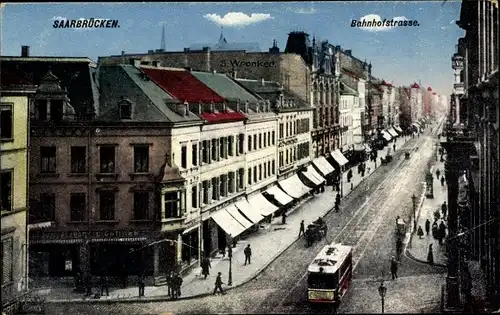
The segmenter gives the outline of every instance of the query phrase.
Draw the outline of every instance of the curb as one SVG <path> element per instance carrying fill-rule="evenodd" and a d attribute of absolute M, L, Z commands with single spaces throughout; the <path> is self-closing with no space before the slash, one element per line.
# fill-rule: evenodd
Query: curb
<path fill-rule="evenodd" d="M 195 299 L 214 295 L 210 292 L 182 297 L 175 299 L 169 298 L 164 295 L 160 296 L 143 298 L 137 297 L 106 299 L 96 299 L 60 300 L 49 300 L 43 302 L 53 304 L 80 303 L 78 304 L 87 303 L 112 304 L 121 303 L 132 303 L 167 302 L 171 302 L 175 301 Z M 241 283 L 224 289 L 225 293 L 248 283 L 256 278 L 285 251 L 295 244 L 295 243 L 301 239 L 297 238 L 283 249 L 277 253 L 251 276 Z M 359 184 L 376 172 L 382 165 L 380 165 L 361 180 L 356 187 L 355 187 L 342 197 L 342 199 L 347 198 Z M 322 215 L 326 216 L 336 208 L 332 207 Z"/>
<path fill-rule="evenodd" d="M 407 248 L 405 251 L 405 256 L 410 259 L 420 263 L 432 266 L 442 267 L 443 268 L 447 268 L 447 266 L 439 263 L 430 264 L 430 263 L 421 259 L 417 258 L 411 254 L 411 253 Z"/>

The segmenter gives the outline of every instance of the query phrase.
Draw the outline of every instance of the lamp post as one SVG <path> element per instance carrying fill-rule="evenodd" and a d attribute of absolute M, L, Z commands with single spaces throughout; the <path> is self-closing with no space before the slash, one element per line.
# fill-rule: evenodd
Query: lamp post
<path fill-rule="evenodd" d="M 383 280 L 378 288 L 378 291 L 381 298 L 381 301 L 382 313 L 384 313 L 385 300 L 385 296 L 387 291 L 387 289 L 384 285 L 384 284 Z"/>
<path fill-rule="evenodd" d="M 229 270 L 228 283 L 229 286 L 232 286 L 232 243 L 233 241 L 231 235 L 229 235 L 230 242 L 231 242 L 229 246 L 228 247 L 229 266 Z"/>
<path fill-rule="evenodd" d="M 417 198 L 414 193 L 411 198 L 412 199 L 413 209 L 414 225 L 414 229 L 413 229 L 415 233 L 417 227 L 416 216 L 416 198 Z"/>

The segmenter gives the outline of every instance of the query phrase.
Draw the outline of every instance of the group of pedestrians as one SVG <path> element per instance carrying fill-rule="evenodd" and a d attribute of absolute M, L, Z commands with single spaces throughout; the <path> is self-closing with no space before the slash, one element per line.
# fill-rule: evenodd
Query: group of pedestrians
<path fill-rule="evenodd" d="M 444 186 L 445 180 L 445 179 L 444 175 L 440 177 L 441 173 L 441 172 L 438 168 L 436 171 L 436 177 L 439 181 L 440 180 L 442 186 Z"/>
<path fill-rule="evenodd" d="M 175 299 L 181 296 L 181 286 L 183 282 L 183 280 L 179 273 L 174 272 L 172 271 L 167 276 L 167 292 L 168 296 L 174 299 Z"/>

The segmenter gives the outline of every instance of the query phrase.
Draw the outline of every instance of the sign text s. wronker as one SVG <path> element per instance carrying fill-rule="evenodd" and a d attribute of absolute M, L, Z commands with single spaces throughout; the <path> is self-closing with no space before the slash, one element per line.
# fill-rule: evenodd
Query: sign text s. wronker
<path fill-rule="evenodd" d="M 222 67 L 228 67 L 230 66 L 234 68 L 235 67 L 254 67 L 258 68 L 261 67 L 265 68 L 276 67 L 276 62 L 272 61 L 244 61 L 233 59 L 231 60 L 221 60 L 220 65 Z"/>

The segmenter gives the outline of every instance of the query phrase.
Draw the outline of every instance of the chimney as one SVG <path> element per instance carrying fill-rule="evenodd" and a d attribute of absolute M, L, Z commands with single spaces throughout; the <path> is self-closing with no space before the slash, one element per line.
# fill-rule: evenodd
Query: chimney
<path fill-rule="evenodd" d="M 350 50 L 346 50 L 344 51 L 346 55 L 351 56 L 352 52 L 352 50 L 348 49 Z"/>
<path fill-rule="evenodd" d="M 152 66 L 157 67 L 159 66 L 159 62 L 157 61 L 152 61 Z"/>
<path fill-rule="evenodd" d="M 202 104 L 200 103 L 198 103 L 198 115 L 201 115 L 202 113 Z"/>
<path fill-rule="evenodd" d="M 30 56 L 29 52 L 30 46 L 22 46 L 21 49 L 22 47 L 21 53 L 21 57 L 28 57 Z"/>
<path fill-rule="evenodd" d="M 240 112 L 240 103 L 239 99 L 236 103 L 236 111 L 239 112 Z"/>
<path fill-rule="evenodd" d="M 189 104 L 186 100 L 183 105 L 184 105 L 183 108 L 183 115 L 184 117 L 188 115 L 189 113 Z"/>
<path fill-rule="evenodd" d="M 244 107 L 245 113 L 248 113 L 249 102 L 247 100 L 245 103 L 245 109 Z"/>
<path fill-rule="evenodd" d="M 234 70 L 232 72 L 232 77 L 233 79 L 237 79 L 237 72 L 238 71 Z"/>
<path fill-rule="evenodd" d="M 265 81 L 263 77 L 261 80 L 261 85 L 264 86 L 265 85 Z"/>
<path fill-rule="evenodd" d="M 214 68 L 212 71 L 213 74 L 216 74 L 217 72 Z"/>
<path fill-rule="evenodd" d="M 336 45 L 335 48 L 336 51 L 340 51 L 341 50 L 341 46 L 340 45 Z"/>
<path fill-rule="evenodd" d="M 129 61 L 130 65 L 132 65 L 136 67 L 139 67 L 140 65 L 140 61 L 139 59 L 131 58 Z"/>
<path fill-rule="evenodd" d="M 225 101 L 223 104 L 223 112 L 227 112 L 227 105 Z"/>
<path fill-rule="evenodd" d="M 215 106 L 214 102 L 211 102 L 210 105 L 210 112 L 213 113 L 215 112 Z"/>
<path fill-rule="evenodd" d="M 122 50 L 121 53 L 122 57 L 123 56 L 125 55 L 125 51 Z"/>

